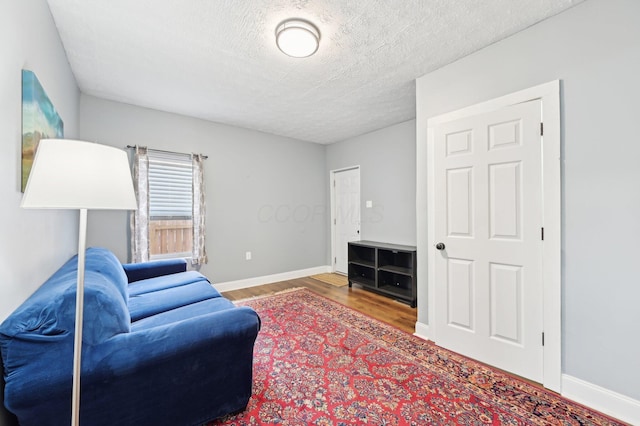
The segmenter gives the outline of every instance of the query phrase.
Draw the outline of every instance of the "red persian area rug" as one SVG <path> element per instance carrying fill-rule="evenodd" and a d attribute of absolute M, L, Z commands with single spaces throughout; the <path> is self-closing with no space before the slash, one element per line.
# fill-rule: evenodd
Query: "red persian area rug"
<path fill-rule="evenodd" d="M 293 291 L 236 303 L 251 306 L 259 313 L 263 324 L 255 345 L 253 394 L 244 412 L 215 421 L 209 425 L 483 425 L 619 425 L 623 424 L 554 394 L 408 334 L 305 289 L 298 289 Z"/>

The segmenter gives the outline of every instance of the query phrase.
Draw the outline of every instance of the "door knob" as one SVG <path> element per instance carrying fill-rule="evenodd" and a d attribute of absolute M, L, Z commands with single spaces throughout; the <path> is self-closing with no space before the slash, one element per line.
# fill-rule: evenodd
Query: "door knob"
<path fill-rule="evenodd" d="M 437 250 L 441 250 L 440 251 L 445 249 L 445 244 L 441 242 L 440 242 L 436 244 L 435 247 Z"/>

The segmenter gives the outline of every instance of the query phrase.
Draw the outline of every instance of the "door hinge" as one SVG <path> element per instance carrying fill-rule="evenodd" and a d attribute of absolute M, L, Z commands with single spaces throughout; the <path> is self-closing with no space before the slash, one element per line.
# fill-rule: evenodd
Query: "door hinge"
<path fill-rule="evenodd" d="M 540 124 L 540 135 L 543 136 L 544 128 L 542 121 Z"/>
<path fill-rule="evenodd" d="M 543 331 L 542 333 L 542 346 L 546 345 L 545 344 L 545 335 Z"/>
<path fill-rule="evenodd" d="M 336 219 L 335 217 L 334 219 L 334 225 L 336 225 L 337 224 Z"/>
<path fill-rule="evenodd" d="M 334 189 L 336 186 L 336 182 L 334 178 L 333 183 Z"/>
<path fill-rule="evenodd" d="M 338 263 L 337 262 L 337 257 L 334 257 L 334 264 Z"/>
<path fill-rule="evenodd" d="M 544 229 L 542 226 L 541 231 L 541 240 L 545 241 L 544 240 Z"/>

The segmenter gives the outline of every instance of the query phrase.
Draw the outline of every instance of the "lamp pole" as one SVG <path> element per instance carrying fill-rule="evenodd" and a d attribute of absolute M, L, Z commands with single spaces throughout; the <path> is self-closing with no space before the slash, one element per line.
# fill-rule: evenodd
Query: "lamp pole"
<path fill-rule="evenodd" d="M 72 426 L 78 426 L 80 414 L 80 388 L 81 366 L 82 334 L 83 327 L 84 283 L 86 243 L 87 213 L 87 208 L 80 209 L 79 228 L 78 253 L 77 285 L 76 294 L 75 330 L 74 343 L 73 374 L 72 401 L 72 411 L 71 422 Z"/>

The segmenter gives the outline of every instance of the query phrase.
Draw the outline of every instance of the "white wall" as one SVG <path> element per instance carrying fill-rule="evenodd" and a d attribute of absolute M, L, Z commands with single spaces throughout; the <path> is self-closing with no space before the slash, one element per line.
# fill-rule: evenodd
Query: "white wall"
<path fill-rule="evenodd" d="M 416 245 L 416 163 L 415 159 L 416 145 L 416 134 L 415 119 L 326 146 L 326 180 L 328 184 L 330 171 L 360 165 L 361 183 L 361 239 L 370 240 L 401 244 Z M 366 208 L 365 204 L 367 200 L 372 201 L 372 208 Z M 331 249 L 329 238 L 327 251 L 329 259 Z M 330 197 L 329 187 L 326 191 L 327 201 Z M 330 229 L 329 221 L 326 226 Z"/>
<path fill-rule="evenodd" d="M 19 207 L 22 195 L 21 190 L 21 72 L 22 68 L 34 71 L 64 123 L 65 138 L 77 137 L 79 93 L 47 4 L 44 0 L 15 1 L 0 0 L 0 201 L 0 285 L 0 321 L 5 318 L 71 256 L 77 252 L 78 213 L 66 211 L 24 210 Z"/>
<path fill-rule="evenodd" d="M 556 79 L 562 79 L 563 221 L 562 263 L 563 267 L 563 331 L 563 373 L 640 401 L 640 342 L 638 338 L 640 283 L 637 265 L 640 252 L 640 143 L 635 126 L 638 120 L 640 92 L 640 3 L 636 0 L 591 0 L 417 80 L 417 134 L 419 139 L 426 138 L 426 120 L 431 117 Z M 426 307 L 426 274 L 420 274 L 420 307 Z M 426 206 L 418 205 L 418 230 L 426 229 Z M 427 169 L 427 158 L 418 157 L 418 170 Z M 428 323 L 426 309 L 419 309 L 419 322 Z M 419 172 L 418 191 L 426 191 L 426 183 Z"/>
<path fill-rule="evenodd" d="M 82 138 L 122 148 L 137 144 L 152 148 L 182 152 L 198 152 L 209 156 L 205 163 L 205 181 L 207 193 L 207 247 L 209 262 L 200 269 L 214 283 L 226 282 L 307 269 L 325 265 L 326 231 L 324 157 L 324 146 L 187 117 L 100 99 L 82 94 L 81 98 L 80 131 Z M 126 212 L 89 212 L 87 244 L 110 248 L 125 263 L 128 257 L 127 216 Z M 245 261 L 245 251 L 252 251 L 252 260 Z"/>

